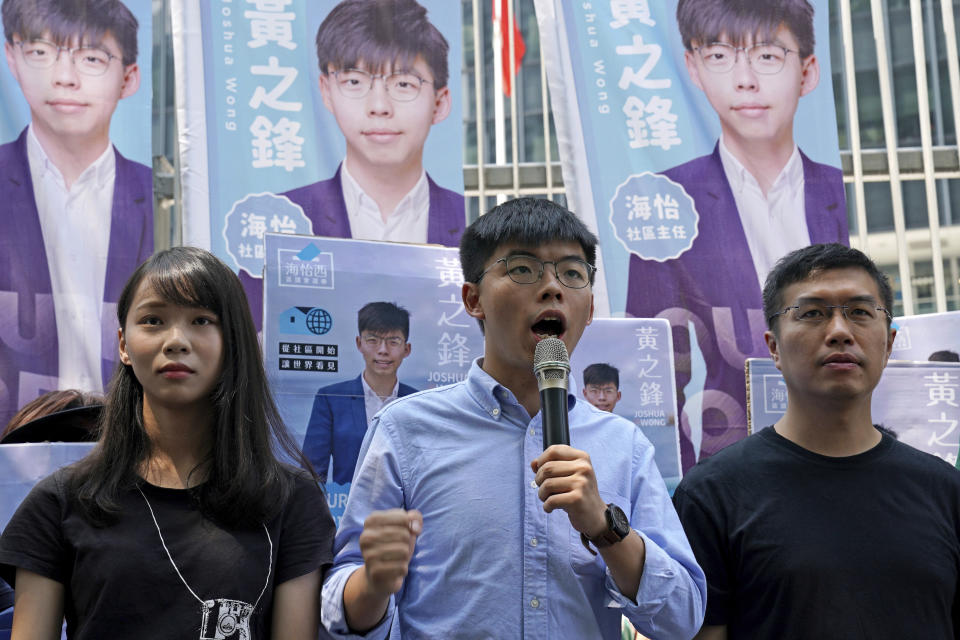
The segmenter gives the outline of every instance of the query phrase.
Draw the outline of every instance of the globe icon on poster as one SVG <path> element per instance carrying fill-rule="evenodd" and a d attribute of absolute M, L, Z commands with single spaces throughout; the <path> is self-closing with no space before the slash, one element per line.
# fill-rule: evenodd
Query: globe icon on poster
<path fill-rule="evenodd" d="M 332 317 L 328 312 L 320 308 L 313 308 L 306 314 L 306 326 L 313 334 L 320 335 L 328 333 L 332 327 Z"/>

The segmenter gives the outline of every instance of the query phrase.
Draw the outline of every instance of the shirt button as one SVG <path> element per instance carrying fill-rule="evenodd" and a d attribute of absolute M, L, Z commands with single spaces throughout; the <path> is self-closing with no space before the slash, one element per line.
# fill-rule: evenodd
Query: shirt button
<path fill-rule="evenodd" d="M 530 606 L 535 609 L 539 607 L 540 606 L 540 602 L 537 598 L 533 598 L 530 602 Z"/>
<path fill-rule="evenodd" d="M 492 413 L 493 416 L 497 416 L 500 414 L 500 410 L 497 406 L 497 408 L 494 408 L 491 413 Z"/>
<path fill-rule="evenodd" d="M 530 482 L 530 486 L 533 488 L 537 488 L 537 484 L 535 479 Z"/>
<path fill-rule="evenodd" d="M 536 537 L 532 537 L 530 541 L 531 546 L 536 547 L 538 544 L 538 540 Z"/>
<path fill-rule="evenodd" d="M 535 431 L 532 427 L 529 431 L 529 433 L 531 436 L 535 435 Z"/>

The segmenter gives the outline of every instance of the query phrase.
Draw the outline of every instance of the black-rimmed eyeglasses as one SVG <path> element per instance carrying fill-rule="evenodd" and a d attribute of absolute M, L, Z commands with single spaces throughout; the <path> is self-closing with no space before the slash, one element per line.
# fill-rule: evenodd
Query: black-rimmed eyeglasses
<path fill-rule="evenodd" d="M 831 321 L 834 309 L 839 310 L 845 319 L 853 325 L 863 327 L 870 326 L 884 319 L 893 319 L 888 310 L 869 301 L 858 301 L 840 305 L 829 305 L 818 302 L 807 302 L 787 307 L 781 311 L 771 315 L 768 320 L 784 315 L 803 325 L 812 326 L 819 326 Z"/>
<path fill-rule="evenodd" d="M 402 102 L 414 101 L 418 96 L 424 83 L 432 82 L 408 71 L 400 71 L 387 74 L 373 74 L 357 69 L 347 69 L 339 71 L 332 72 L 337 88 L 342 95 L 349 98 L 363 98 L 369 93 L 375 80 L 382 79 L 387 93 L 391 99 Z"/>
<path fill-rule="evenodd" d="M 549 264 L 553 266 L 557 279 L 563 286 L 573 289 L 582 289 L 590 284 L 597 269 L 579 258 L 565 258 L 558 261 L 542 261 L 532 256 L 522 255 L 516 255 L 500 258 L 480 274 L 476 281 L 477 283 L 498 264 L 504 262 L 506 269 L 506 275 L 514 282 L 520 284 L 533 284 L 539 282 L 543 275 L 545 266 Z"/>
<path fill-rule="evenodd" d="M 738 47 L 725 43 L 713 43 L 693 48 L 700 56 L 707 70 L 714 73 L 724 73 L 730 71 L 734 66 L 740 50 L 744 52 L 750 66 L 756 73 L 766 75 L 778 74 L 783 68 L 788 54 L 796 51 L 775 44 L 761 43 L 746 47 Z"/>
<path fill-rule="evenodd" d="M 90 76 L 102 76 L 108 68 L 111 61 L 118 57 L 100 48 L 87 46 L 74 48 L 60 46 L 44 40 L 37 39 L 35 40 L 14 42 L 20 49 L 25 62 L 29 67 L 41 69 L 52 67 L 59 58 L 61 52 L 67 52 L 78 72 Z"/>

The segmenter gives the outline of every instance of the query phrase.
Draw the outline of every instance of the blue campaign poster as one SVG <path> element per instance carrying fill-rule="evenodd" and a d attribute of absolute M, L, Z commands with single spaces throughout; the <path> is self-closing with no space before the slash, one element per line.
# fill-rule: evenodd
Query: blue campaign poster
<path fill-rule="evenodd" d="M 587 328 L 571 357 L 571 387 L 580 399 L 590 401 L 588 386 L 584 380 L 584 370 L 596 364 L 608 365 L 614 368 L 619 379 L 619 399 L 611 409 L 605 405 L 597 408 L 610 410 L 635 424 L 655 447 L 655 462 L 671 494 L 681 478 L 677 413 L 677 400 L 674 375 L 672 335 L 668 321 L 663 319 L 626 319 L 598 318 Z"/>
<path fill-rule="evenodd" d="M 342 511 L 360 441 L 367 428 L 362 385 L 358 379 L 367 364 L 358 347 L 358 311 L 370 302 L 389 302 L 409 311 L 409 353 L 395 369 L 399 384 L 420 390 L 463 380 L 473 360 L 483 354 L 483 339 L 476 321 L 466 314 L 461 299 L 462 276 L 457 249 L 267 233 L 266 239 L 264 350 L 265 362 L 283 418 L 319 472 L 326 475 L 330 463 L 334 469 L 331 478 L 338 477 L 338 467 L 347 470 L 339 482 L 329 481 L 327 487 L 335 519 Z M 339 412 L 336 427 L 326 423 L 334 438 L 349 432 L 353 445 L 345 455 L 351 459 L 338 461 L 339 443 L 307 432 L 318 389 L 339 385 L 328 392 L 333 412 Z"/>

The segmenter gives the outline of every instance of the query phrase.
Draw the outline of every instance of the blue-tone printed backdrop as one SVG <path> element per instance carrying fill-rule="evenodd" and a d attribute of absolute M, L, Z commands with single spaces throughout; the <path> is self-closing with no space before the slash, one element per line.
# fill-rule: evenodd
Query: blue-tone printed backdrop
<path fill-rule="evenodd" d="M 126 158 L 152 167 L 152 140 L 150 135 L 144 135 L 144 131 L 149 131 L 152 118 L 152 55 L 153 49 L 151 0 L 122 0 L 138 20 L 138 63 L 141 79 L 138 91 L 127 98 L 120 100 L 112 118 L 110 132 L 111 141 Z M 30 121 L 30 111 L 17 83 L 5 61 L 0 66 L 0 97 L 3 107 L 0 111 L 0 144 L 14 140 Z"/>
<path fill-rule="evenodd" d="M 571 357 L 571 386 L 580 401 L 585 401 L 583 394 L 583 370 L 591 364 L 602 363 L 614 366 L 619 372 L 621 399 L 614 408 L 614 412 L 635 424 L 654 445 L 656 464 L 671 494 L 681 479 L 681 471 L 677 417 L 677 401 L 674 372 L 672 335 L 668 321 L 664 319 L 601 319 L 596 319 L 586 329 Z"/>
<path fill-rule="evenodd" d="M 356 378 L 364 370 L 364 361 L 356 346 L 358 309 L 370 302 L 383 301 L 394 303 L 410 311 L 410 353 L 397 370 L 399 381 L 420 390 L 463 380 L 473 360 L 483 354 L 483 339 L 476 321 L 466 314 L 461 298 L 462 276 L 457 249 L 450 248 L 266 233 L 264 350 L 266 367 L 285 422 L 299 443 L 303 441 L 315 394 L 320 387 Z M 348 488 L 327 483 L 333 514 L 339 520 L 343 507 L 342 496 Z"/>
<path fill-rule="evenodd" d="M 332 0 L 288 0 L 284 2 L 240 3 L 229 0 L 201 0 L 203 62 L 196 70 L 204 73 L 210 208 L 210 249 L 235 269 L 239 267 L 236 257 L 226 250 L 225 218 L 237 201 L 252 193 L 283 192 L 332 177 L 345 154 L 345 143 L 335 120 L 322 103 L 315 42 L 318 26 L 336 3 Z M 462 59 L 460 3 L 443 0 L 420 0 L 429 18 L 451 44 L 448 60 L 452 103 L 450 116 L 432 128 L 424 148 L 424 167 L 439 186 L 463 192 L 462 156 L 462 97 L 458 89 Z M 294 224 L 280 216 L 268 219 L 267 228 L 243 228 L 259 241 L 265 231 L 312 235 L 304 221 Z"/>
<path fill-rule="evenodd" d="M 566 40 L 572 66 L 569 89 L 576 91 L 584 142 L 587 175 L 577 176 L 578 180 L 589 180 L 606 272 L 611 315 L 623 313 L 627 294 L 627 248 L 629 228 L 620 223 L 616 234 L 609 213 L 616 192 L 633 174 L 660 172 L 712 152 L 720 134 L 720 121 L 702 91 L 692 84 L 684 62 L 684 51 L 676 19 L 676 0 L 633 2 L 561 2 Z M 814 26 L 817 37 L 815 52 L 821 71 L 817 88 L 800 99 L 794 122 L 794 137 L 806 155 L 817 162 L 839 167 L 840 163 L 830 67 L 828 4 L 825 0 L 812 0 L 815 9 Z M 656 207 L 652 201 L 653 214 L 664 214 L 670 219 L 670 205 Z M 682 238 L 673 235 L 656 239 L 683 246 Z M 650 259 L 664 259 L 653 254 Z"/>

